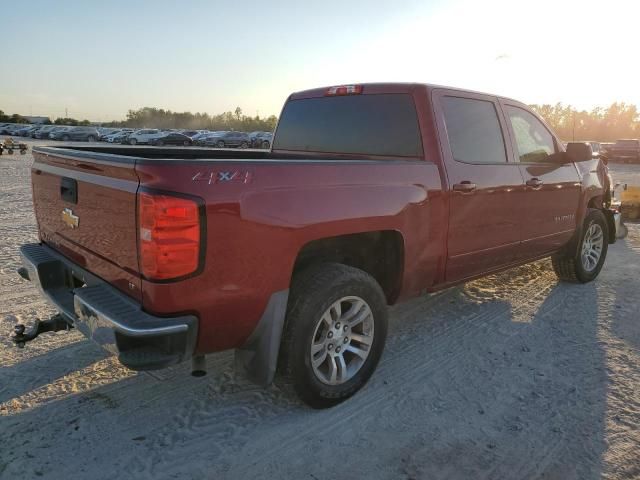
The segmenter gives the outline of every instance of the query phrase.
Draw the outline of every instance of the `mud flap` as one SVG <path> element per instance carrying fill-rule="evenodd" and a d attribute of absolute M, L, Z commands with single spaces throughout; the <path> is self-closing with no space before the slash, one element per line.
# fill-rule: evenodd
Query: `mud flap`
<path fill-rule="evenodd" d="M 271 297 L 263 314 L 256 327 L 242 347 L 235 350 L 235 367 L 237 372 L 241 372 L 251 380 L 262 386 L 266 386 L 272 383 L 276 372 L 279 351 L 286 312 L 289 289 L 274 293 Z"/>
<path fill-rule="evenodd" d="M 608 243 L 611 244 L 615 243 L 618 236 L 617 236 L 619 229 L 616 224 L 620 222 L 619 217 L 616 223 L 616 215 L 620 215 L 612 210 L 608 209 L 602 209 L 607 222 L 609 236 Z"/>

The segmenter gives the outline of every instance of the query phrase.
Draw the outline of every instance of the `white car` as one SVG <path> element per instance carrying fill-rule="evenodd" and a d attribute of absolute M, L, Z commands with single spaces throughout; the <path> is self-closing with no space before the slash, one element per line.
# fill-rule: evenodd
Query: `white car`
<path fill-rule="evenodd" d="M 143 144 L 149 144 L 152 139 L 162 134 L 161 130 L 155 129 L 142 129 L 136 131 L 129 136 L 128 141 L 130 145 Z"/>

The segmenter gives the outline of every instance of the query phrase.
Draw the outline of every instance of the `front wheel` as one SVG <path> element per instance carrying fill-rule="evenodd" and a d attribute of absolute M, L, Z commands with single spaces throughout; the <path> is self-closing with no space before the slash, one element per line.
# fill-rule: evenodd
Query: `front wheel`
<path fill-rule="evenodd" d="M 223 141 L 219 141 L 215 144 L 217 148 L 223 148 L 225 147 L 225 143 Z"/>
<path fill-rule="evenodd" d="M 96 141 L 95 137 L 90 135 L 90 136 L 87 137 L 87 141 L 90 142 L 94 142 Z"/>
<path fill-rule="evenodd" d="M 607 221 L 601 210 L 591 209 L 587 213 L 579 239 L 577 243 L 577 248 L 571 247 L 565 251 L 552 256 L 552 264 L 555 272 L 560 280 L 578 283 L 586 283 L 595 279 L 601 271 L 607 255 L 609 235 Z"/>
<path fill-rule="evenodd" d="M 294 277 L 288 306 L 280 360 L 280 370 L 286 382 L 291 384 L 300 398 L 312 408 L 328 408 L 349 398 L 364 386 L 373 373 L 382 355 L 387 333 L 387 311 L 385 295 L 376 280 L 364 271 L 341 264 L 324 264 L 307 270 Z"/>
<path fill-rule="evenodd" d="M 65 135 L 62 137 L 63 141 L 69 141 L 70 139 L 69 135 Z"/>
<path fill-rule="evenodd" d="M 137 144 L 137 140 L 134 138 L 130 139 L 129 140 L 129 144 L 131 145 L 135 145 Z"/>

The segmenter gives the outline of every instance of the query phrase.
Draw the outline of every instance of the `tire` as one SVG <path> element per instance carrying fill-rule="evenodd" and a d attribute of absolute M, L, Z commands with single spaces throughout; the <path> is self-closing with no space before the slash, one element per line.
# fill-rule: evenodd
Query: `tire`
<path fill-rule="evenodd" d="M 552 264 L 555 272 L 560 280 L 575 283 L 587 283 L 594 280 L 600 272 L 605 261 L 608 249 L 608 240 L 609 236 L 606 218 L 600 210 L 594 209 L 589 209 L 578 239 L 577 244 L 571 244 L 562 252 L 552 256 Z M 598 249 L 598 244 L 600 245 L 597 259 L 594 258 L 594 254 Z"/>
<path fill-rule="evenodd" d="M 270 142 L 266 141 L 263 141 L 262 144 L 262 148 L 265 149 L 269 149 L 270 147 Z"/>
<path fill-rule="evenodd" d="M 218 148 L 223 148 L 225 147 L 225 143 L 222 141 L 217 141 L 215 145 Z"/>
<path fill-rule="evenodd" d="M 95 142 L 96 140 L 94 136 L 91 135 L 87 137 L 87 141 L 90 142 Z"/>
<path fill-rule="evenodd" d="M 240 148 L 243 149 L 245 149 L 249 147 L 248 143 L 247 142 L 243 142 L 240 144 Z"/>
<path fill-rule="evenodd" d="M 131 145 L 135 145 L 137 144 L 137 140 L 134 138 L 130 139 L 129 140 L 129 144 Z"/>
<path fill-rule="evenodd" d="M 303 402 L 314 408 L 328 408 L 348 399 L 364 386 L 373 373 L 381 357 L 386 339 L 388 314 L 385 296 L 377 281 L 364 271 L 341 264 L 329 263 L 307 269 L 294 277 L 288 305 L 280 353 L 279 372 L 285 384 L 290 384 Z M 312 347 L 319 348 L 315 353 L 316 363 L 312 364 Z M 336 305 L 346 308 L 341 315 L 337 315 Z M 350 315 L 360 318 L 360 322 L 354 324 Z M 351 353 L 354 348 L 360 355 Z"/>
<path fill-rule="evenodd" d="M 158 146 L 163 146 L 164 144 L 165 143 L 161 140 L 156 140 L 153 144 L 153 145 Z"/>
<path fill-rule="evenodd" d="M 64 135 L 62 138 L 63 141 L 69 141 L 70 139 L 69 135 Z"/>
<path fill-rule="evenodd" d="M 191 146 L 192 142 L 188 140 L 186 140 L 183 142 L 183 146 Z"/>

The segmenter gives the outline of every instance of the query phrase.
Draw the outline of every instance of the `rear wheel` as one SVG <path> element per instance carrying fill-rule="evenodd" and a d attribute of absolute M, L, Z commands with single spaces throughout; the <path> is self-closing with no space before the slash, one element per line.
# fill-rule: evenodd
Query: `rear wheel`
<path fill-rule="evenodd" d="M 70 138 L 69 135 L 64 135 L 62 138 L 63 141 L 69 141 Z"/>
<path fill-rule="evenodd" d="M 193 143 L 192 142 L 188 140 L 184 140 L 183 143 L 184 146 L 189 146 Z"/>
<path fill-rule="evenodd" d="M 94 136 L 90 135 L 87 137 L 87 141 L 90 142 L 95 142 L 96 140 L 96 138 Z"/>
<path fill-rule="evenodd" d="M 222 141 L 217 141 L 216 143 L 216 147 L 219 148 L 223 148 L 225 147 L 225 143 Z"/>
<path fill-rule="evenodd" d="M 553 268 L 560 280 L 578 283 L 586 283 L 596 279 L 605 261 L 608 249 L 608 240 L 609 236 L 607 223 L 604 215 L 600 210 L 590 209 L 586 216 L 581 234 L 576 247 L 571 247 L 564 252 L 557 254 L 552 257 Z"/>
<path fill-rule="evenodd" d="M 164 144 L 163 140 L 156 140 L 154 144 L 157 146 L 163 146 Z"/>
<path fill-rule="evenodd" d="M 268 141 L 263 141 L 262 144 L 262 148 L 265 149 L 269 149 L 270 147 L 270 142 Z"/>
<path fill-rule="evenodd" d="M 245 149 L 249 147 L 248 143 L 245 141 L 240 144 L 240 148 Z"/>
<path fill-rule="evenodd" d="M 342 264 L 327 264 L 308 269 L 294 278 L 289 301 L 280 359 L 280 370 L 286 382 L 291 384 L 300 398 L 313 408 L 327 408 L 346 400 L 363 387 L 373 373 L 383 352 L 387 331 L 387 310 L 385 296 L 375 279 L 365 272 Z"/>
<path fill-rule="evenodd" d="M 135 138 L 131 138 L 130 140 L 129 138 L 129 144 L 131 145 L 135 145 L 137 144 L 137 140 Z"/>

